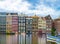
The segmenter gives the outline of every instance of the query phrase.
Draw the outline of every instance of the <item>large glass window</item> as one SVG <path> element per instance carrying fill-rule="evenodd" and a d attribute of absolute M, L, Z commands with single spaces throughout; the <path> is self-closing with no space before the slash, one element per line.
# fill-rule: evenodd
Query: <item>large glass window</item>
<path fill-rule="evenodd" d="M 32 20 L 26 20 L 26 24 L 32 24 Z"/>
<path fill-rule="evenodd" d="M 21 23 L 20 26 L 25 26 L 25 23 Z"/>
<path fill-rule="evenodd" d="M 25 23 L 25 20 L 19 20 L 19 23 Z"/>
<path fill-rule="evenodd" d="M 22 26 L 21 29 L 25 29 L 26 28 Z"/>

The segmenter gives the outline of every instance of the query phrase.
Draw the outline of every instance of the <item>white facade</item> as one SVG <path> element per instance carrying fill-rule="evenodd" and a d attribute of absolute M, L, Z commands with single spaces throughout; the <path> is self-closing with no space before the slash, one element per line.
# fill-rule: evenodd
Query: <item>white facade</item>
<path fill-rule="evenodd" d="M 46 30 L 46 21 L 44 17 L 39 17 L 38 22 L 38 30 L 42 29 L 40 30 Z"/>

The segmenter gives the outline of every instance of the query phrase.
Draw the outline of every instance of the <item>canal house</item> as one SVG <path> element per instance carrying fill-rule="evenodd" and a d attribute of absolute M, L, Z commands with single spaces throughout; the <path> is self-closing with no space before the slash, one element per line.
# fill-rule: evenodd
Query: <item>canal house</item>
<path fill-rule="evenodd" d="M 38 31 L 42 30 L 43 33 L 47 32 L 46 31 L 46 21 L 45 17 L 39 17 L 38 22 Z"/>
<path fill-rule="evenodd" d="M 26 16 L 26 33 L 32 33 L 32 17 L 30 16 Z"/>
<path fill-rule="evenodd" d="M 1 12 L 0 15 L 0 33 L 6 33 L 6 13 L 5 12 Z"/>
<path fill-rule="evenodd" d="M 25 14 L 19 14 L 18 17 L 18 28 L 19 34 L 21 32 L 25 32 L 26 30 L 26 18 Z"/>
<path fill-rule="evenodd" d="M 18 33 L 18 14 L 16 13 L 11 13 L 12 17 L 12 31 L 16 33 Z"/>
<path fill-rule="evenodd" d="M 37 31 L 38 29 L 38 21 L 39 17 L 35 15 L 33 16 L 32 17 L 32 25 L 33 31 Z"/>

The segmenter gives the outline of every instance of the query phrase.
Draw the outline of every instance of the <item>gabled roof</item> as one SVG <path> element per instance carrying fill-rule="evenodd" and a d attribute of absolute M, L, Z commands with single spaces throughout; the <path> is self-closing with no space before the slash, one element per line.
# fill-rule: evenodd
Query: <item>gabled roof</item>
<path fill-rule="evenodd" d="M 31 17 L 33 18 L 40 18 L 36 15 L 35 15 L 33 16 Z"/>
<path fill-rule="evenodd" d="M 52 20 L 51 16 L 49 15 L 45 16 L 46 21 L 47 20 L 51 20 L 50 19 Z"/>
<path fill-rule="evenodd" d="M 44 20 L 46 20 L 45 17 L 40 17 Z"/>

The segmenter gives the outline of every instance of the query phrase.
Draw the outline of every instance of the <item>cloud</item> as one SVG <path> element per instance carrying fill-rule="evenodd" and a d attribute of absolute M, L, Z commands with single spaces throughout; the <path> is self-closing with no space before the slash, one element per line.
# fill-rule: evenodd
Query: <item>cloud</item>
<path fill-rule="evenodd" d="M 52 16 L 52 18 L 57 18 L 60 15 L 60 9 L 59 9 L 60 8 L 60 0 L 39 0 L 41 3 L 39 4 L 44 5 L 43 9 L 45 12 L 42 13 L 50 14 Z M 45 10 L 44 10 L 45 7 Z M 46 11 L 45 10 L 46 10 Z"/>
<path fill-rule="evenodd" d="M 0 1 L 0 8 L 5 10 L 8 11 L 12 11 L 19 12 L 23 12 L 27 10 L 28 10 L 28 9 L 30 5 L 27 1 L 17 0 L 7 0 L 3 1 Z"/>
<path fill-rule="evenodd" d="M 35 10 L 30 10 L 30 13 L 35 13 L 36 14 L 41 16 L 45 16 L 49 14 L 50 14 L 52 18 L 57 18 L 60 14 L 60 8 L 59 10 L 56 8 L 60 7 L 60 6 L 58 2 L 60 2 L 59 0 L 38 0 L 40 1 L 38 5 L 37 3 L 35 7 L 34 6 Z M 31 11 L 32 11 L 33 12 L 31 12 Z"/>
<path fill-rule="evenodd" d="M 24 13 L 29 15 L 33 15 L 36 14 L 40 16 L 45 16 L 49 14 L 54 18 L 57 18 L 59 16 L 60 12 L 60 9 L 58 12 L 57 8 L 60 7 L 59 4 L 60 4 L 59 2 L 58 4 L 59 0 L 39 0 L 39 3 L 33 3 L 36 4 L 35 6 L 31 4 L 34 2 L 30 3 L 26 0 L 2 0 L 4 1 L 0 1 L 0 11 L 13 12 Z"/>
<path fill-rule="evenodd" d="M 39 5 L 41 6 L 37 5 L 35 8 L 35 10 L 29 10 L 28 9 L 27 14 L 31 14 L 30 13 L 34 15 L 35 14 L 37 14 L 39 16 L 45 16 L 50 14 L 52 18 L 57 18 L 59 16 L 60 12 L 60 11 L 58 11 L 50 7 L 43 5 Z M 26 12 L 25 11 L 25 13 L 26 13 Z"/>

